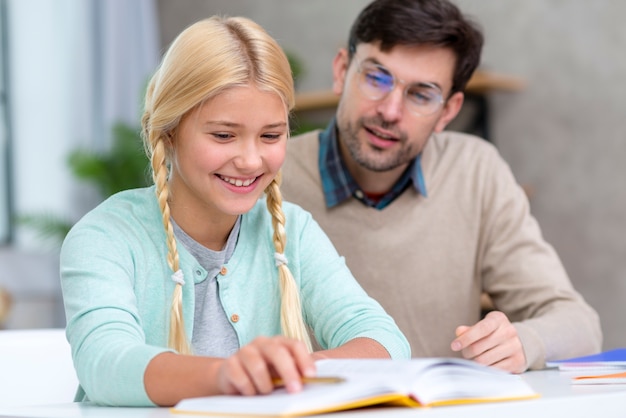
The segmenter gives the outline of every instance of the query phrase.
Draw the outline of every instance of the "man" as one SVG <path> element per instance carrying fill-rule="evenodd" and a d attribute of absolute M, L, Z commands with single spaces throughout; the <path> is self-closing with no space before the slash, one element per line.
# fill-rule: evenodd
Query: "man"
<path fill-rule="evenodd" d="M 544 367 L 545 361 L 600 351 L 602 338 L 598 315 L 574 289 L 554 249 L 543 239 L 537 222 L 531 215 L 527 198 L 496 149 L 486 141 L 470 135 L 443 131 L 463 105 L 463 89 L 479 62 L 483 41 L 481 31 L 447 0 L 375 0 L 360 13 L 352 27 L 347 49 L 341 49 L 333 61 L 334 92 L 341 96 L 336 115 L 325 131 L 308 133 L 292 139 L 283 172 L 283 196 L 309 210 L 325 230 L 363 287 L 393 316 L 411 343 L 413 356 L 460 356 L 516 373 Z M 483 291 L 490 296 L 496 309 L 481 319 L 480 298 Z"/>

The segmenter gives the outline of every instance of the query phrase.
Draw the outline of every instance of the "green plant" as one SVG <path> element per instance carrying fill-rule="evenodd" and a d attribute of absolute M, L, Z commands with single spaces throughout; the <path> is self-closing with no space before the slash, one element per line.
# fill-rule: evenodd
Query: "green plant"
<path fill-rule="evenodd" d="M 40 213 L 34 213 L 26 215 L 18 216 L 17 221 L 21 224 L 34 230 L 39 238 L 47 242 L 50 242 L 55 245 L 59 245 L 72 227 L 73 223 L 68 219 L 51 213 L 42 212 Z"/>
<path fill-rule="evenodd" d="M 297 85 L 302 76 L 305 75 L 305 68 L 303 63 L 300 57 L 296 54 L 294 52 L 285 50 L 285 55 L 286 55 L 290 65 L 295 85 Z"/>
<path fill-rule="evenodd" d="M 322 123 L 311 122 L 301 118 L 297 115 L 294 114 L 290 122 L 291 132 L 290 131 L 291 136 L 295 136 L 318 129 L 324 129 L 326 126 L 326 124 Z"/>
<path fill-rule="evenodd" d="M 143 150 L 142 141 L 139 130 L 122 123 L 116 123 L 112 130 L 113 142 L 109 152 L 96 152 L 83 149 L 76 149 L 69 154 L 67 163 L 72 173 L 77 179 L 95 186 L 103 200 L 113 194 L 123 190 L 147 186 L 150 182 L 148 160 Z M 17 217 L 17 221 L 21 224 L 34 230 L 41 239 L 59 246 L 75 222 L 64 217 L 48 213 L 35 213 Z"/>
<path fill-rule="evenodd" d="M 114 140 L 110 151 L 103 153 L 96 153 L 92 151 L 79 149 L 69 153 L 68 164 L 73 174 L 78 178 L 97 187 L 104 198 L 123 190 L 149 185 L 148 176 L 148 161 L 142 147 L 142 141 L 138 130 L 118 122 L 113 128 L 113 136 Z"/>

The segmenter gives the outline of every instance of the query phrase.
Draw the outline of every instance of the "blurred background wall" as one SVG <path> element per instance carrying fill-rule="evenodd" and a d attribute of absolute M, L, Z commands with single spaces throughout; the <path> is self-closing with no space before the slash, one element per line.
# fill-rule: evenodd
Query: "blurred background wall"
<path fill-rule="evenodd" d="M 486 36 L 482 69 L 522 77 L 526 85 L 522 91 L 513 93 L 495 93 L 489 96 L 491 138 L 510 165 L 518 180 L 531 188 L 531 208 L 542 227 L 546 238 L 558 251 L 576 287 L 600 314 L 605 334 L 605 349 L 626 345 L 626 333 L 622 320 L 626 313 L 626 192 L 623 186 L 626 182 L 626 28 L 622 21 L 626 13 L 626 2 L 611 0 L 454 0 L 459 7 L 482 25 Z M 331 61 L 337 49 L 345 44 L 350 24 L 368 0 L 154 0 L 157 14 L 161 52 L 182 29 L 198 19 L 214 14 L 245 15 L 261 23 L 287 50 L 296 54 L 303 62 L 305 71 L 298 81 L 298 89 L 302 92 L 325 90 L 331 87 Z M 49 166 L 50 162 L 40 157 L 37 168 L 45 172 L 65 169 Z M 65 205 L 70 212 L 76 207 L 47 197 L 50 205 Z M 28 184 L 34 194 L 45 186 L 32 182 Z"/>

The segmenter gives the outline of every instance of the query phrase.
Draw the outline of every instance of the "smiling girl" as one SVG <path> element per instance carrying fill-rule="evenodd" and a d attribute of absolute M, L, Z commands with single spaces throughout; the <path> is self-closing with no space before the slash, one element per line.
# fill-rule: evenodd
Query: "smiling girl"
<path fill-rule="evenodd" d="M 80 384 L 77 400 L 112 405 L 172 405 L 183 398 L 221 394 L 259 395 L 273 391 L 272 378 L 281 378 L 290 392 L 300 391 L 302 377 L 315 375 L 315 359 L 335 357 L 410 357 L 408 343 L 392 319 L 359 286 L 335 249 L 311 216 L 297 206 L 282 201 L 279 185 L 289 132 L 289 113 L 294 103 L 293 81 L 287 59 L 279 45 L 263 29 L 248 19 L 212 17 L 190 26 L 175 39 L 148 85 L 142 122 L 143 135 L 154 178 L 153 187 L 125 191 L 114 195 L 82 218 L 67 236 L 61 253 L 61 277 L 67 320 L 67 334 Z M 311 334 L 320 350 L 312 352 Z"/>

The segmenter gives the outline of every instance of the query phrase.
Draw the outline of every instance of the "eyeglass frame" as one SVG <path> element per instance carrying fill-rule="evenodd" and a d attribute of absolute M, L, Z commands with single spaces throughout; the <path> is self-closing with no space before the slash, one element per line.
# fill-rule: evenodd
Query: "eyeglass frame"
<path fill-rule="evenodd" d="M 428 113 L 419 112 L 416 107 L 411 105 L 406 107 L 414 114 L 420 116 L 429 116 L 435 113 L 444 106 L 447 100 L 444 96 L 443 90 L 437 84 L 429 82 L 417 82 L 409 83 L 406 81 L 397 77 L 388 69 L 383 65 L 375 62 L 368 58 L 360 59 L 356 56 L 356 53 L 351 54 L 350 60 L 354 60 L 356 67 L 356 74 L 362 76 L 363 66 L 366 63 L 378 68 L 384 73 L 388 74 L 390 76 L 392 83 L 388 91 L 384 92 L 381 97 L 373 97 L 367 94 L 363 89 L 362 84 L 363 80 L 357 80 L 357 84 L 360 91 L 370 100 L 379 101 L 385 99 L 390 93 L 394 91 L 397 85 L 404 85 L 403 94 L 404 100 L 411 101 L 408 98 L 408 91 L 412 86 L 429 87 L 433 88 L 438 91 L 438 100 L 436 100 L 437 106 L 432 112 Z"/>

